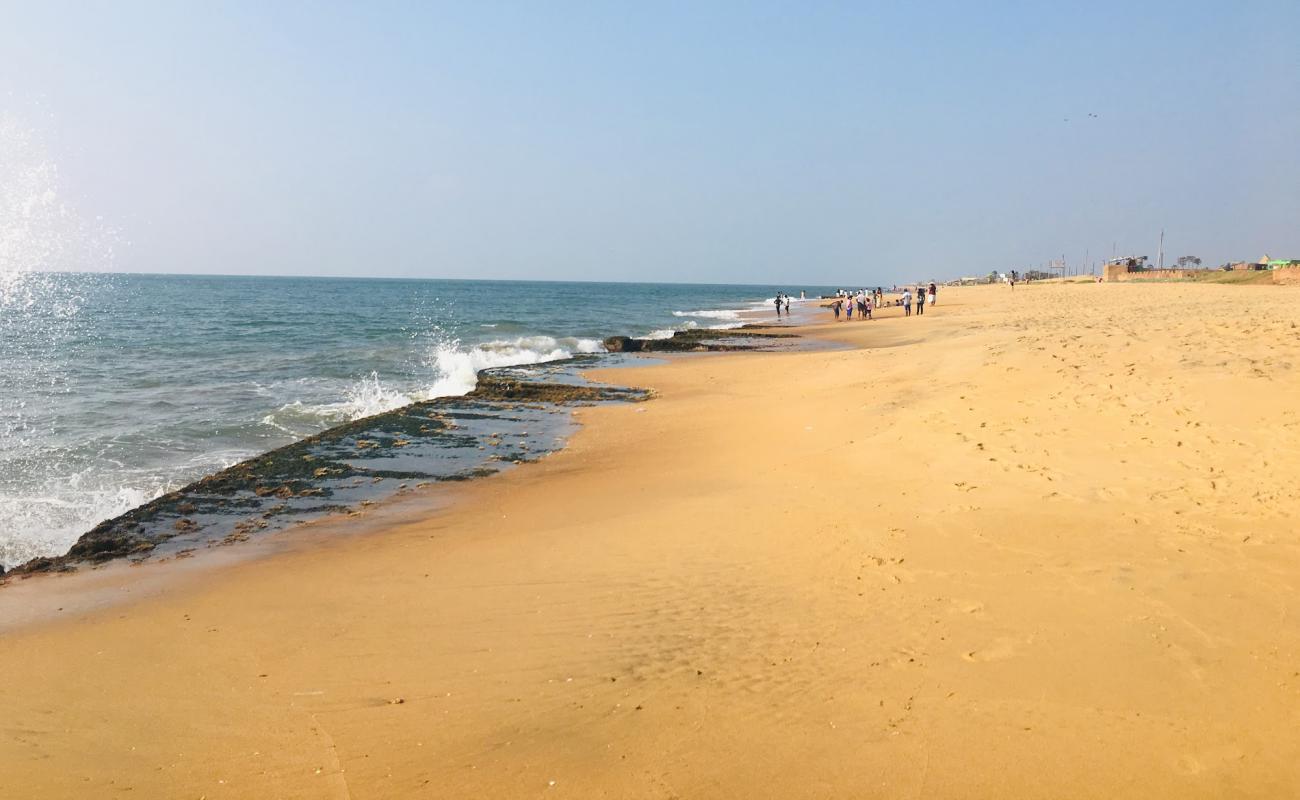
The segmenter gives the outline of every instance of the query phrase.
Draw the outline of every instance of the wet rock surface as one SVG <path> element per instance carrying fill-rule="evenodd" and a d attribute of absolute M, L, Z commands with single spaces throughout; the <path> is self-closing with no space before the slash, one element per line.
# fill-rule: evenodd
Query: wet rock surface
<path fill-rule="evenodd" d="M 622 336 L 608 337 L 603 343 L 607 351 L 618 353 L 657 352 L 709 352 L 763 349 L 772 345 L 774 340 L 796 338 L 795 334 L 775 333 L 762 330 L 763 326 L 747 325 L 740 328 L 724 330 L 710 329 L 696 329 L 677 331 L 669 338 L 645 339 Z"/>
<path fill-rule="evenodd" d="M 526 381 L 502 375 L 485 374 L 480 376 L 477 387 L 465 397 L 473 400 L 490 401 L 508 401 L 558 403 L 588 403 L 644 400 L 649 396 L 644 390 L 596 385 L 579 385 L 555 382 Z"/>

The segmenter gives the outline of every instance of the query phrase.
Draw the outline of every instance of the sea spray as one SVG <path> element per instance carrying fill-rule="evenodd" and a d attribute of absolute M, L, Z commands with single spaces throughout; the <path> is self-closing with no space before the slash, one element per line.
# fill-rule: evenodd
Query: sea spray
<path fill-rule="evenodd" d="M 557 339 L 549 336 L 531 336 L 508 340 L 493 340 L 469 347 L 456 340 L 436 347 L 432 355 L 431 363 L 438 377 L 426 390 L 422 399 L 463 395 L 476 387 L 478 372 L 490 368 L 538 364 L 566 359 L 580 353 L 595 353 L 604 351 L 600 342 L 594 339 L 568 338 Z"/>
<path fill-rule="evenodd" d="M 475 389 L 480 371 L 491 368 L 526 366 L 565 360 L 575 355 L 602 352 L 603 348 L 598 340 L 567 337 L 532 336 L 506 340 L 494 340 L 466 347 L 459 339 L 432 343 L 425 365 L 429 378 L 428 383 L 404 391 L 391 387 L 376 370 L 345 388 L 343 397 L 336 401 L 312 404 L 297 400 L 284 404 L 261 419 L 263 423 L 290 434 L 306 435 L 326 426 L 355 420 L 393 410 L 412 403 L 436 398 L 462 396 Z"/>
<path fill-rule="evenodd" d="M 83 312 L 87 278 L 71 271 L 111 269 L 118 235 L 98 221 L 88 221 L 65 201 L 58 168 L 43 146 L 40 134 L 10 115 L 0 115 L 0 564 L 9 564 L 65 547 L 91 524 L 150 499 L 156 486 L 126 486 L 99 480 L 53 443 L 59 436 L 61 399 L 78 389 L 67 363 L 87 336 Z"/>

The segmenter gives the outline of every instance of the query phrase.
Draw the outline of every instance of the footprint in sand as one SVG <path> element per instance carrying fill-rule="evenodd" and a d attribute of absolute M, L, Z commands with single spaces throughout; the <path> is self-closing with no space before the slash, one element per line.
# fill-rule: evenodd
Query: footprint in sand
<path fill-rule="evenodd" d="M 1013 639 L 1005 637 L 996 640 L 987 647 L 965 652 L 962 656 L 964 660 L 974 663 L 998 661 L 1004 660 L 1014 657 L 1017 653 L 1017 642 Z"/>

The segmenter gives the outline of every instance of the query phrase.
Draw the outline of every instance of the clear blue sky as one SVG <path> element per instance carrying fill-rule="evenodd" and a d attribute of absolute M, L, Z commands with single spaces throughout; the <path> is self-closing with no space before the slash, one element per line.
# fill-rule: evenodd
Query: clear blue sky
<path fill-rule="evenodd" d="M 63 191 L 85 215 L 102 216 L 129 240 L 114 266 L 137 271 L 854 284 L 984 272 L 1120 251 L 1154 256 L 1158 231 L 1166 228 L 1167 260 L 1189 253 L 1215 264 L 1239 258 L 1300 256 L 1300 3 L 894 3 L 486 3 L 58 3 L 9 1 L 0 14 L 0 111 L 28 121 L 59 165 Z"/>

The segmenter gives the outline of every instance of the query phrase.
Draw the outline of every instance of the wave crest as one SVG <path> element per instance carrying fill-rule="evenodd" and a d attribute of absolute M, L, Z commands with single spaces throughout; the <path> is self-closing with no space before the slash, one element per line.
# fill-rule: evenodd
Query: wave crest
<path fill-rule="evenodd" d="M 494 340 L 463 349 L 458 340 L 438 346 L 434 351 L 431 361 L 439 376 L 425 393 L 427 398 L 464 395 L 476 388 L 478 371 L 489 368 L 527 365 L 567 359 L 578 353 L 595 353 L 603 351 L 603 345 L 597 340 L 567 337 L 560 339 L 548 336 L 529 336 L 506 340 Z"/>
<path fill-rule="evenodd" d="M 417 382 L 403 388 L 384 382 L 376 371 L 345 388 L 343 399 L 335 402 L 310 404 L 297 401 L 285 404 L 261 419 L 262 423 L 296 437 L 305 435 L 321 428 L 387 412 L 418 401 L 466 394 L 475 388 L 479 371 L 487 368 L 529 365 L 571 358 L 574 354 L 603 352 L 603 345 L 598 340 L 572 337 L 527 336 L 513 339 L 492 340 L 463 349 L 459 340 L 441 343 L 434 347 L 425 362 L 435 375 L 433 381 L 422 386 Z"/>
<path fill-rule="evenodd" d="M 726 309 L 703 309 L 705 310 L 683 311 L 672 311 L 673 315 L 679 317 L 693 317 L 726 320 L 740 320 L 740 310 Z"/>

